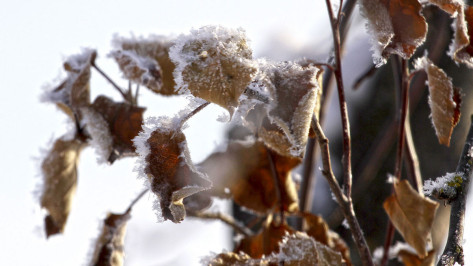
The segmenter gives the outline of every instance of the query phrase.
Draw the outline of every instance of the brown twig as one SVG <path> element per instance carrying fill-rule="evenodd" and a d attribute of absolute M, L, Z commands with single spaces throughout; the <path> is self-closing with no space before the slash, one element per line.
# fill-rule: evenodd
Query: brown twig
<path fill-rule="evenodd" d="M 472 171 L 473 159 L 473 115 L 470 117 L 471 121 L 469 132 L 464 145 L 463 151 L 456 170 L 457 173 L 462 173 L 462 184 L 457 190 L 457 197 L 450 201 L 452 206 L 450 216 L 449 235 L 448 233 L 447 243 L 443 253 L 437 265 L 453 265 L 457 263 L 464 266 L 463 241 L 463 237 L 465 217 L 466 204 L 470 182 L 470 176 Z"/>
<path fill-rule="evenodd" d="M 142 191 L 130 204 L 125 213 L 130 213 L 134 205 L 150 190 L 148 189 L 146 189 Z"/>
<path fill-rule="evenodd" d="M 128 101 L 130 100 L 122 89 L 103 71 L 94 63 L 96 62 L 92 62 L 92 67 L 98 71 L 115 89 L 121 94 L 124 100 Z"/>
<path fill-rule="evenodd" d="M 210 104 L 210 102 L 206 102 L 204 103 L 195 109 L 184 117 L 181 121 L 181 126 L 184 125 L 185 122 L 199 112 L 203 109 Z"/>
<path fill-rule="evenodd" d="M 334 74 L 336 81 L 339 100 L 339 105 L 342 123 L 343 132 L 343 156 L 342 161 L 344 176 L 343 174 L 344 182 L 344 192 L 347 197 L 351 198 L 352 177 L 351 160 L 351 143 L 349 119 L 348 115 L 346 99 L 345 98 L 344 85 L 342 75 L 341 55 L 340 40 L 340 32 L 338 26 L 337 18 L 335 18 L 330 0 L 326 0 L 326 5 L 330 20 L 331 27 L 334 46 L 335 58 Z"/>
<path fill-rule="evenodd" d="M 188 215 L 194 217 L 202 219 L 213 220 L 219 220 L 230 226 L 237 232 L 245 236 L 246 237 L 252 236 L 253 235 L 250 229 L 240 224 L 240 223 L 233 219 L 233 217 L 223 214 L 219 212 L 213 213 L 193 212 L 187 211 Z"/>
<path fill-rule="evenodd" d="M 361 258 L 363 265 L 374 265 L 369 248 L 364 237 L 354 212 L 353 205 L 350 197 L 347 197 L 343 192 L 333 173 L 330 160 L 329 142 L 324 133 L 318 121 L 314 118 L 312 121 L 312 125 L 315 131 L 316 135 L 321 151 L 323 168 L 322 173 L 326 179 L 346 219 L 350 228 L 351 233 Z"/>
<path fill-rule="evenodd" d="M 271 174 L 272 177 L 276 188 L 275 190 L 278 204 L 280 211 L 280 219 L 281 223 L 284 223 L 285 219 L 284 212 L 284 207 L 281 194 L 281 189 L 283 185 L 281 184 L 273 158 L 269 148 L 265 147 L 266 148 L 267 158 L 269 163 Z"/>

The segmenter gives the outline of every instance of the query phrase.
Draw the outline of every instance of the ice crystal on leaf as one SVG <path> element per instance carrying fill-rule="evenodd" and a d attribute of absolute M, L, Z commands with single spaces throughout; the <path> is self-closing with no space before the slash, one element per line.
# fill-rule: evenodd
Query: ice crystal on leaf
<path fill-rule="evenodd" d="M 256 71 L 252 61 L 252 53 L 247 43 L 245 32 L 241 29 L 234 30 L 225 28 L 218 26 L 206 26 L 201 28 L 192 30 L 189 35 L 181 35 L 175 41 L 175 45 L 171 47 L 170 52 L 171 60 L 175 63 L 176 67 L 174 74 L 176 85 L 176 89 L 181 93 L 190 93 L 195 96 L 217 104 L 225 108 L 233 115 L 234 110 L 239 104 L 239 98 L 251 81 Z"/>
<path fill-rule="evenodd" d="M 444 176 L 438 177 L 434 180 L 428 180 L 424 181 L 424 185 L 423 189 L 425 194 L 428 195 L 434 196 L 440 199 L 450 199 L 450 200 L 455 198 L 457 194 L 457 190 L 462 187 L 463 179 L 463 173 L 459 173 L 455 172 L 456 173 L 447 173 Z"/>
<path fill-rule="evenodd" d="M 181 118 L 176 116 L 175 118 L 163 117 L 148 119 L 143 127 L 143 131 L 134 139 L 134 143 L 140 156 L 138 172 L 139 171 L 141 175 L 146 177 L 149 182 L 149 187 L 156 196 L 158 200 L 156 206 L 159 221 L 161 217 L 165 220 L 168 219 L 176 223 L 182 221 L 185 217 L 186 212 L 183 199 L 196 193 L 210 188 L 211 183 L 204 174 L 200 173 L 194 166 L 190 158 L 185 136 L 181 130 Z"/>

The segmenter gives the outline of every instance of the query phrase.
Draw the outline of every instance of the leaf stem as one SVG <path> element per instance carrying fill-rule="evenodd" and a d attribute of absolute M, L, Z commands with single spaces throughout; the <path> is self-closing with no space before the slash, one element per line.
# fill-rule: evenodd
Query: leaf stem
<path fill-rule="evenodd" d="M 453 265 L 457 263 L 464 266 L 463 241 L 464 226 L 465 218 L 465 214 L 468 192 L 470 184 L 470 177 L 472 172 L 473 158 L 473 115 L 469 118 L 471 119 L 469 132 L 467 137 L 465 143 L 461 157 L 457 166 L 456 173 L 463 173 L 462 180 L 462 186 L 457 189 L 457 198 L 453 200 L 450 216 L 449 232 L 445 249 L 437 265 Z"/>
<path fill-rule="evenodd" d="M 233 219 L 233 217 L 224 214 L 220 212 L 213 213 L 193 212 L 189 212 L 188 210 L 188 215 L 194 217 L 202 219 L 213 220 L 219 220 L 230 226 L 237 232 L 245 236 L 246 237 L 252 236 L 253 235 L 250 229 L 244 226 L 237 221 Z"/>
<path fill-rule="evenodd" d="M 129 206 L 125 212 L 125 214 L 130 213 L 134 205 L 150 190 L 148 189 L 143 190 L 132 202 L 131 202 Z"/>
<path fill-rule="evenodd" d="M 317 139 L 321 149 L 323 169 L 322 172 L 326 179 L 347 221 L 354 241 L 357 247 L 363 265 L 374 265 L 369 248 L 367 244 L 354 212 L 353 205 L 351 199 L 344 194 L 337 181 L 333 173 L 330 159 L 329 142 L 316 118 L 313 118 L 312 125 L 315 131 Z"/>
<path fill-rule="evenodd" d="M 277 202 L 279 206 L 280 215 L 280 219 L 281 223 L 284 223 L 285 219 L 284 212 L 284 207 L 282 199 L 281 190 L 283 186 L 280 181 L 274 161 L 271 153 L 269 148 L 265 147 L 268 161 L 273 179 L 276 188 L 275 190 L 276 192 Z"/>
<path fill-rule="evenodd" d="M 204 103 L 195 109 L 186 116 L 181 120 L 181 128 L 184 123 L 199 112 L 203 109 L 210 104 L 210 102 L 206 102 Z"/>
<path fill-rule="evenodd" d="M 111 85 L 122 95 L 123 99 L 127 101 L 129 100 L 127 96 L 123 90 L 112 80 L 109 76 L 96 65 L 95 62 L 92 62 L 91 64 L 94 69 L 96 69 Z"/>

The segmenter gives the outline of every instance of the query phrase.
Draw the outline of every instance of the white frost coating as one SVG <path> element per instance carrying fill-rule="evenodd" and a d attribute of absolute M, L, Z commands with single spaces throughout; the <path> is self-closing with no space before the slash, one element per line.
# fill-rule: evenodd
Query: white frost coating
<path fill-rule="evenodd" d="M 397 258 L 399 262 L 402 262 L 401 258 L 398 255 L 400 251 L 406 251 L 412 254 L 417 254 L 416 250 L 408 244 L 403 242 L 398 242 L 390 247 L 388 251 L 388 259 L 392 259 Z M 381 246 L 376 248 L 373 253 L 373 260 L 375 264 L 379 264 L 381 262 L 384 252 L 384 247 Z"/>
<path fill-rule="evenodd" d="M 83 117 L 81 124 L 85 125 L 87 131 L 92 138 L 88 141 L 94 149 L 97 155 L 97 162 L 100 164 L 107 163 L 113 148 L 113 139 L 111 134 L 109 128 L 108 124 L 99 113 L 95 111 L 91 108 L 81 108 L 81 110 Z"/>
<path fill-rule="evenodd" d="M 91 59 L 96 52 L 94 49 L 84 48 L 80 54 L 73 55 L 66 58 L 64 65 L 67 70 L 67 76 L 64 82 L 64 88 L 55 92 L 56 86 L 51 89 L 49 88 L 45 88 L 45 91 L 40 97 L 41 102 L 58 103 L 70 104 L 71 90 L 74 83 L 76 79 L 81 73 L 84 69 L 90 67 Z"/>
<path fill-rule="evenodd" d="M 189 64 L 196 62 L 207 56 L 206 50 L 209 48 L 216 47 L 226 55 L 239 54 L 241 49 L 238 45 L 240 40 L 244 40 L 248 42 L 245 31 L 241 28 L 235 29 L 228 29 L 221 26 L 209 25 L 211 26 L 205 26 L 198 29 L 192 29 L 189 35 L 183 35 L 183 34 L 176 38 L 175 43 L 169 50 L 169 57 L 176 67 L 173 73 L 176 84 L 176 91 L 182 94 L 188 94 L 190 93 L 185 82 L 183 80 L 182 73 Z M 192 50 L 186 53 L 182 53 L 185 46 L 195 42 L 199 42 L 203 45 L 204 52 L 200 53 L 196 53 Z M 238 59 L 243 62 L 243 57 Z"/>
<path fill-rule="evenodd" d="M 456 185 L 458 182 L 454 179 L 459 177 L 462 178 L 463 174 L 464 173 L 459 172 L 455 172 L 453 173 L 448 173 L 445 175 L 441 177 L 436 178 L 434 181 L 430 180 L 428 180 L 424 181 L 424 185 L 423 190 L 426 195 L 432 195 L 439 192 L 441 190 L 443 195 L 444 194 L 449 197 L 453 197 L 456 195 L 456 191 L 455 186 L 448 185 L 450 184 L 448 183 Z"/>
<path fill-rule="evenodd" d="M 368 0 L 362 0 L 360 3 L 360 10 L 362 15 L 366 20 L 365 26 L 367 31 L 370 36 L 371 47 L 370 49 L 373 53 L 373 62 L 378 68 L 386 63 L 387 59 L 382 56 L 383 51 L 387 47 L 394 35 L 393 29 L 388 11 L 382 3 L 378 1 Z M 372 11 L 376 10 L 376 12 Z"/>

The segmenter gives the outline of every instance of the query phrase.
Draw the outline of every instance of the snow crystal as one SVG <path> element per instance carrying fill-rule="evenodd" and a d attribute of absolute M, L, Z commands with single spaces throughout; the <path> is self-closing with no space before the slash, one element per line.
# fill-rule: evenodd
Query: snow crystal
<path fill-rule="evenodd" d="M 83 118 L 81 122 L 85 127 L 91 138 L 89 142 L 94 149 L 98 156 L 97 160 L 98 164 L 107 163 L 113 148 L 113 139 L 109 129 L 108 124 L 99 113 L 95 111 L 91 108 L 82 108 L 81 111 L 83 115 Z"/>
<path fill-rule="evenodd" d="M 458 178 L 462 179 L 463 173 L 459 172 L 449 173 L 441 177 L 436 178 L 434 181 L 430 180 L 425 180 L 423 190 L 426 195 L 433 195 L 441 193 L 445 195 L 450 198 L 456 197 L 456 186 L 461 184 L 462 180 L 458 185 Z"/>

